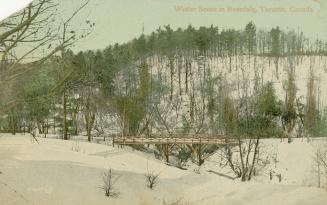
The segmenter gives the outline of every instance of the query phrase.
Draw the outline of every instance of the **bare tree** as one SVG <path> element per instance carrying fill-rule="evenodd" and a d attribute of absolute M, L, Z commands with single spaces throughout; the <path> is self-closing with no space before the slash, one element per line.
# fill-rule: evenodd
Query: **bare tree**
<path fill-rule="evenodd" d="M 75 31 L 69 31 L 70 25 L 73 18 L 88 4 L 90 0 L 86 0 L 83 4 L 74 11 L 67 19 L 63 21 L 63 27 L 61 39 L 61 42 L 72 41 L 74 42 L 76 37 Z M 66 88 L 64 88 L 63 93 L 63 117 L 64 115 L 63 122 L 63 139 L 66 140 L 68 139 L 68 133 L 67 114 L 67 107 L 68 99 L 67 92 Z M 60 50 L 63 63 L 62 61 L 62 66 L 65 71 L 70 66 L 67 66 L 67 59 L 65 56 L 65 51 L 66 47 L 62 46 Z M 86 33 L 88 34 L 82 34 L 81 37 L 83 38 L 91 32 Z M 74 71 L 70 70 L 70 74 Z M 91 28 L 93 25 L 95 24 L 91 24 Z"/>
<path fill-rule="evenodd" d="M 159 175 L 158 173 L 154 173 L 154 171 L 150 171 L 147 163 L 147 173 L 145 175 L 146 182 L 146 186 L 151 189 L 155 189 L 153 188 L 157 185 L 158 181 Z"/>
<path fill-rule="evenodd" d="M 179 112 L 181 107 L 181 103 L 180 99 L 176 99 L 174 98 L 171 100 L 167 100 L 165 104 L 161 105 L 154 105 L 153 112 L 153 116 L 154 114 L 155 121 L 154 125 L 155 127 L 161 135 L 172 136 L 176 130 L 179 123 L 180 118 L 180 114 Z M 166 163 L 170 162 L 169 161 L 169 156 L 171 153 L 173 146 L 174 145 L 168 144 L 164 144 L 162 145 L 156 145 L 156 146 L 158 150 L 165 159 Z"/>
<path fill-rule="evenodd" d="M 24 9 L 8 18 L 0 23 L 0 85 L 2 89 L 0 89 L 0 102 L 2 105 L 0 112 L 2 112 L 16 106 L 22 100 L 11 91 L 15 83 L 19 78 L 40 68 L 40 65 L 46 61 L 52 56 L 74 44 L 75 42 L 89 34 L 91 30 L 87 30 L 85 34 L 78 36 L 76 31 L 67 29 L 70 21 L 87 5 L 89 1 L 86 1 L 81 7 L 74 11 L 72 15 L 62 22 L 58 22 L 56 19 L 58 12 L 59 5 L 52 0 L 36 0 L 30 4 Z M 64 81 L 69 75 L 64 75 L 62 80 Z M 42 96 L 38 96 L 34 98 L 36 100 Z M 57 86 L 53 89 L 55 90 Z"/>
<path fill-rule="evenodd" d="M 317 185 L 320 189 L 321 185 L 321 182 L 322 174 L 325 178 L 325 184 L 324 186 L 327 192 L 327 150 L 324 148 L 318 148 L 316 152 L 315 153 L 315 157 L 314 159 L 317 166 L 317 179 L 318 183 Z"/>
<path fill-rule="evenodd" d="M 148 172 L 148 174 L 147 172 L 145 176 L 146 178 L 146 184 L 148 188 L 153 189 L 154 189 L 154 188 L 157 184 L 157 182 L 159 175 L 152 172 Z"/>
<path fill-rule="evenodd" d="M 316 94 L 315 83 L 316 85 L 314 73 L 312 66 L 310 66 L 309 79 L 307 85 L 307 101 L 306 105 L 304 123 L 306 130 L 310 132 L 314 125 L 316 120 Z"/>
<path fill-rule="evenodd" d="M 291 143 L 292 141 L 291 135 L 296 123 L 296 106 L 295 108 L 296 100 L 296 94 L 297 90 L 295 82 L 295 69 L 294 64 L 295 59 L 293 57 L 289 57 L 288 60 L 289 66 L 287 70 L 288 70 L 288 78 L 287 83 L 285 89 L 286 93 L 285 94 L 285 111 L 282 117 L 284 126 L 285 126 L 288 138 L 288 143 Z"/>
<path fill-rule="evenodd" d="M 316 153 L 317 158 L 322 166 L 326 169 L 327 172 L 327 150 L 324 150 L 318 149 Z"/>
<path fill-rule="evenodd" d="M 119 192 L 115 190 L 115 187 L 114 187 L 116 183 L 120 177 L 118 176 L 114 176 L 113 172 L 112 174 L 112 170 L 111 168 L 105 172 L 103 172 L 102 177 L 103 182 L 103 186 L 101 188 L 105 191 L 105 195 L 108 197 L 117 197 L 119 194 Z"/>

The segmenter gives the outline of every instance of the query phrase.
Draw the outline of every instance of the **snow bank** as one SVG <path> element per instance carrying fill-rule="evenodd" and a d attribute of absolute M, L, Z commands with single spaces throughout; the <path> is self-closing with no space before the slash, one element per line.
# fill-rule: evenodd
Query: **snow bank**
<path fill-rule="evenodd" d="M 273 163 L 269 165 L 282 173 L 283 177 L 282 183 L 270 182 L 267 176 L 258 177 L 252 182 L 243 183 L 218 174 L 223 171 L 219 165 L 218 155 L 214 155 L 201 169 L 199 174 L 195 173 L 192 166 L 187 170 L 181 170 L 177 168 L 165 165 L 162 161 L 156 160 L 152 155 L 135 151 L 104 145 L 85 142 L 68 141 L 39 138 L 40 145 L 32 142 L 29 136 L 14 136 L 0 134 L 0 141 L 0 192 L 0 204 L 8 205 L 15 204 L 56 205 L 61 204 L 65 205 L 72 204 L 86 205 L 95 204 L 129 204 L 144 205 L 163 204 L 163 201 L 170 202 L 180 199 L 185 203 L 194 204 L 283 204 L 292 205 L 327 204 L 327 193 L 322 189 L 307 186 L 307 180 L 316 178 L 309 170 L 313 161 L 311 155 L 315 149 L 314 142 L 309 143 L 298 140 L 291 144 L 275 139 L 265 140 L 264 144 L 272 150 L 278 151 L 276 169 Z M 121 194 L 116 198 L 107 198 L 99 187 L 102 185 L 101 174 L 109 167 L 113 169 L 113 173 L 120 176 L 116 188 Z M 157 187 L 152 191 L 145 186 L 145 174 L 148 170 L 160 174 Z M 72 149 L 78 143 L 79 151 Z M 216 172 L 207 172 L 211 170 Z"/>

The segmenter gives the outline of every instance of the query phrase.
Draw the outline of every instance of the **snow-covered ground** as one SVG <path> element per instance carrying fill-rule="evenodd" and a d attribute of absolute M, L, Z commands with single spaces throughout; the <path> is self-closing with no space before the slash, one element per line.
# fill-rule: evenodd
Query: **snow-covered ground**
<path fill-rule="evenodd" d="M 32 143 L 30 136 L 0 134 L 0 205 L 26 204 L 43 205 L 90 205 L 95 204 L 144 205 L 171 204 L 175 201 L 180 200 L 182 204 L 206 204 L 210 205 L 233 204 L 260 204 L 327 205 L 327 192 L 322 188 L 317 188 L 318 184 L 316 166 L 314 154 L 318 146 L 326 146 L 326 140 L 320 139 L 313 140 L 309 143 L 305 140 L 297 139 L 289 145 L 285 140 L 274 139 L 264 140 L 263 146 L 266 152 L 275 153 L 274 158 L 260 174 L 250 182 L 241 182 L 237 179 L 230 179 L 234 176 L 225 168 L 220 167 L 220 160 L 219 151 L 209 159 L 201 168 L 199 173 L 194 171 L 196 165 L 189 165 L 187 170 L 183 170 L 167 165 L 150 154 L 134 151 L 129 148 L 119 148 L 106 145 L 73 141 L 65 141 L 57 139 L 39 139 L 40 144 Z M 120 192 L 117 198 L 107 198 L 101 188 L 103 184 L 101 174 L 109 168 L 113 168 L 113 173 L 120 176 L 116 184 L 116 190 Z M 147 170 L 160 174 L 158 184 L 153 191 L 147 188 L 145 182 L 145 174 Z M 269 173 L 271 171 L 282 176 L 282 182 L 278 182 L 277 178 L 269 181 Z M 320 185 L 324 184 L 323 178 Z"/>

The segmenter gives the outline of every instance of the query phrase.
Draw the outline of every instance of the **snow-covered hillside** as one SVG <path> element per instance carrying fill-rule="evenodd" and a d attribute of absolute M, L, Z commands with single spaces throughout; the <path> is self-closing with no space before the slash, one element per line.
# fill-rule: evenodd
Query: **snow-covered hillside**
<path fill-rule="evenodd" d="M 264 144 L 266 152 L 276 153 L 275 160 L 269 161 L 267 168 L 250 182 L 241 182 L 237 179 L 232 179 L 233 175 L 220 165 L 219 151 L 214 155 L 200 168 L 200 172 L 194 171 L 198 168 L 191 163 L 186 171 L 171 166 L 165 165 L 162 161 L 155 159 L 153 155 L 135 151 L 130 148 L 119 148 L 108 145 L 94 144 L 85 142 L 67 141 L 56 139 L 39 139 L 40 144 L 33 143 L 29 136 L 0 134 L 0 205 L 26 204 L 43 205 L 71 205 L 75 204 L 82 205 L 100 204 L 138 205 L 171 204 L 177 201 L 181 202 L 175 204 L 234 204 L 252 204 L 323 205 L 327 204 L 327 192 L 322 188 L 317 188 L 317 174 L 314 156 L 317 147 L 326 145 L 326 140 L 322 139 L 309 142 L 297 138 L 292 144 L 277 139 L 264 140 Z M 121 176 L 116 184 L 116 188 L 120 195 L 115 198 L 109 198 L 105 196 L 104 191 L 100 188 L 103 184 L 101 174 L 109 168 L 113 168 L 113 174 Z M 144 175 L 149 171 L 160 174 L 157 186 L 152 190 L 146 187 Z M 271 170 L 283 177 L 280 183 L 275 176 L 271 182 L 268 175 Z"/>
<path fill-rule="evenodd" d="M 199 56 L 193 58 L 185 56 L 176 56 L 172 61 L 167 57 L 155 56 L 148 59 L 149 68 L 153 79 L 157 82 L 161 82 L 165 88 L 165 92 L 156 90 L 153 95 L 156 97 L 160 96 L 158 106 L 159 110 L 157 112 L 166 117 L 166 123 L 170 129 L 178 132 L 185 127 L 185 120 L 190 123 L 192 128 L 203 126 L 203 130 L 210 132 L 210 123 L 208 118 L 204 118 L 203 125 L 201 117 L 203 113 L 207 114 L 210 100 L 214 99 L 213 104 L 219 108 L 224 104 L 220 101 L 222 93 L 226 93 L 237 100 L 241 100 L 243 92 L 247 92 L 249 96 L 257 92 L 258 84 L 263 85 L 268 82 L 272 83 L 277 96 L 284 104 L 286 95 L 286 89 L 290 70 L 294 70 L 294 81 L 296 88 L 296 101 L 306 106 L 307 100 L 308 83 L 310 78 L 310 71 L 312 71 L 314 80 L 314 90 L 317 108 L 321 111 L 327 106 L 327 93 L 325 89 L 327 86 L 327 58 L 324 56 L 308 56 L 282 57 L 278 59 L 278 68 L 275 63 L 276 59 L 269 57 L 240 55 L 242 56 L 223 57 Z M 116 82 L 117 89 L 125 90 L 127 79 L 123 80 L 117 77 Z M 167 128 L 159 124 L 155 126 L 152 131 L 156 133 L 166 129 Z M 194 114 L 196 118 L 191 120 L 190 113 Z M 222 128 L 217 128 L 216 132 L 222 131 Z M 188 131 L 191 133 L 196 131 Z M 157 127 L 161 129 L 154 129 Z"/>
<path fill-rule="evenodd" d="M 174 60 L 174 71 L 172 74 L 168 65 L 170 59 L 162 57 L 162 60 L 157 60 L 157 57 L 152 57 L 156 60 L 147 60 L 154 78 L 161 78 L 166 84 L 170 83 L 170 75 L 173 74 L 173 84 L 176 94 L 179 94 L 179 79 L 181 82 L 181 88 L 184 94 L 185 90 L 186 80 L 185 69 L 186 63 L 189 63 L 188 75 L 188 84 L 194 84 L 197 89 L 200 83 L 210 78 L 214 78 L 220 75 L 224 78 L 229 85 L 235 85 L 234 89 L 238 89 L 236 87 L 237 81 L 246 80 L 254 81 L 256 77 L 265 82 L 269 81 L 275 83 L 277 92 L 283 92 L 283 81 L 287 80 L 287 72 L 291 67 L 294 68 L 297 87 L 299 91 L 298 95 L 306 95 L 306 86 L 308 81 L 310 69 L 313 69 L 314 74 L 321 88 L 324 88 L 327 83 L 325 78 L 327 74 L 327 58 L 324 56 L 310 56 L 282 57 L 278 59 L 278 67 L 276 70 L 275 58 L 268 57 L 254 56 L 249 57 L 246 55 L 241 56 L 234 56 L 230 58 L 224 57 L 208 57 L 200 56 L 196 58 L 178 57 Z M 320 93 L 325 97 L 327 97 L 325 93 Z M 176 68 L 181 67 L 179 70 Z"/>

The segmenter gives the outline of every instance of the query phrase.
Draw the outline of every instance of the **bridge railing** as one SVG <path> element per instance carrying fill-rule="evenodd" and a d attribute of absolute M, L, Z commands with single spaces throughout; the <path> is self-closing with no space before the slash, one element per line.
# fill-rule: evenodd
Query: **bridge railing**
<path fill-rule="evenodd" d="M 125 136 L 127 137 L 122 137 L 114 138 L 114 144 L 232 144 L 236 143 L 236 141 L 225 137 L 224 138 L 220 137 L 202 137 L 204 136 L 198 137 L 200 136 L 187 137 L 183 136 L 175 137 L 169 136 L 171 137 L 155 137 L 129 136 Z"/>

